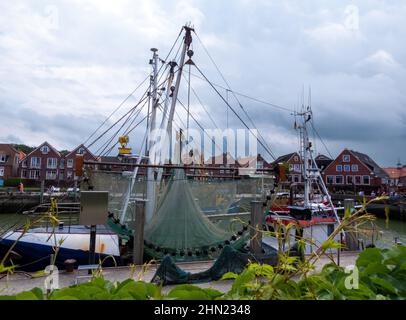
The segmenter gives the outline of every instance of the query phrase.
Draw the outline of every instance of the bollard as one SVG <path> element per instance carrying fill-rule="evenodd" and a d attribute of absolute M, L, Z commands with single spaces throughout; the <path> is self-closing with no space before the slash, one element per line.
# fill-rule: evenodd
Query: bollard
<path fill-rule="evenodd" d="M 350 231 L 346 231 L 345 234 L 345 239 L 347 250 L 351 251 L 355 251 L 359 249 L 359 245 L 357 232 L 356 230 L 352 230 Z M 344 202 L 344 216 L 345 218 L 349 218 L 352 214 L 354 210 L 354 203 L 355 205 L 354 199 L 345 199 Z"/>
<path fill-rule="evenodd" d="M 262 219 L 263 221 L 262 207 L 263 203 L 260 201 L 251 201 L 251 205 L 250 230 L 250 249 L 251 253 L 256 254 L 262 254 Z"/>
<path fill-rule="evenodd" d="M 136 265 L 143 265 L 144 243 L 144 235 L 145 213 L 145 200 L 137 200 L 135 206 L 135 212 L 134 221 L 135 227 L 134 232 L 133 255 L 133 263 Z"/>

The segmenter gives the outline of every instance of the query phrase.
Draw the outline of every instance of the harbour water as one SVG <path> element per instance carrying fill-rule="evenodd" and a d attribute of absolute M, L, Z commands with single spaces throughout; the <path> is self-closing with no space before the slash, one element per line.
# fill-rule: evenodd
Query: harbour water
<path fill-rule="evenodd" d="M 387 247 L 391 246 L 395 243 L 395 239 L 405 245 L 406 243 L 406 222 L 394 220 L 385 221 L 385 219 L 377 219 L 370 225 L 366 225 L 362 228 L 368 230 L 361 237 L 365 239 L 365 243 L 369 244 L 372 242 L 378 247 Z M 10 229 L 23 226 L 28 221 L 37 217 L 18 214 L 0 214 L 0 235 Z M 68 225 L 69 221 L 73 224 L 77 222 L 78 216 L 76 215 L 61 215 L 59 219 Z M 372 239 L 372 234 L 375 237 Z"/>

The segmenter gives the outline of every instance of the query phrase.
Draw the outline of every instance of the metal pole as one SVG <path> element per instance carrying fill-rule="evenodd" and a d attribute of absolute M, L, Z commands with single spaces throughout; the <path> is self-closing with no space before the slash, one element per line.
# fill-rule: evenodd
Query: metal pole
<path fill-rule="evenodd" d="M 144 235 L 145 213 L 145 201 L 141 200 L 137 200 L 135 207 L 135 227 L 134 232 L 133 255 L 133 263 L 136 265 L 143 265 L 144 243 Z"/>
<path fill-rule="evenodd" d="M 251 213 L 250 222 L 251 226 L 250 231 L 250 251 L 254 254 L 262 254 L 262 217 L 263 219 L 262 210 L 262 201 L 251 201 Z"/>

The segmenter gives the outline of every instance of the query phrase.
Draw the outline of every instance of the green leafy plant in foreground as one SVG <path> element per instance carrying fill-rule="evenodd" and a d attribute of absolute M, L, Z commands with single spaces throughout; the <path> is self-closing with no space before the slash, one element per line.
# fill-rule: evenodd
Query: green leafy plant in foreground
<path fill-rule="evenodd" d="M 251 264 L 240 274 L 228 273 L 224 275 L 222 279 L 234 279 L 231 289 L 225 293 L 209 288 L 203 288 L 189 284 L 175 286 L 167 293 L 162 293 L 162 287 L 155 284 L 129 279 L 122 282 L 111 282 L 100 276 L 95 277 L 90 282 L 52 291 L 47 298 L 53 300 L 141 300 L 158 299 L 199 300 L 232 299 L 252 299 L 267 300 L 271 299 L 286 300 L 309 299 L 332 300 L 339 300 L 354 299 L 359 300 L 372 299 L 376 300 L 387 299 L 406 299 L 406 246 L 395 246 L 388 249 L 371 248 L 361 252 L 356 262 L 357 276 L 358 280 L 357 285 L 352 288 L 348 286 L 349 273 L 343 268 L 332 263 L 324 266 L 320 272 L 315 272 L 309 275 L 305 274 L 297 280 L 280 272 L 275 268 L 269 265 Z M 44 299 L 44 292 L 37 287 L 29 291 L 20 293 L 14 296 L 2 296 L 0 299 L 25 300 L 35 300 Z"/>

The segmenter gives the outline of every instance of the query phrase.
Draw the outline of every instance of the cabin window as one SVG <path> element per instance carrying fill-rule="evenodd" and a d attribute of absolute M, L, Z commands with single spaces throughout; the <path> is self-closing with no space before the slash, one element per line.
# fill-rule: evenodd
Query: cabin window
<path fill-rule="evenodd" d="M 57 166 L 57 158 L 47 158 L 47 168 L 56 168 Z"/>
<path fill-rule="evenodd" d="M 4 167 L 0 167 L 0 177 L 3 177 L 4 175 L 4 170 L 5 172 Z"/>
<path fill-rule="evenodd" d="M 334 224 L 328 224 L 327 227 L 327 236 L 330 236 L 333 232 L 335 228 L 334 229 Z"/>
<path fill-rule="evenodd" d="M 353 164 L 352 167 L 352 172 L 358 172 L 358 165 L 357 164 Z"/>
<path fill-rule="evenodd" d="M 343 167 L 341 166 L 343 165 L 336 165 L 336 171 L 338 172 L 342 172 Z"/>
<path fill-rule="evenodd" d="M 343 158 L 343 162 L 350 162 L 350 155 L 343 155 L 342 160 Z"/>
<path fill-rule="evenodd" d="M 346 179 L 347 179 L 347 183 L 348 185 L 352 185 L 354 182 L 354 177 L 352 176 L 347 176 Z"/>
<path fill-rule="evenodd" d="M 363 184 L 366 185 L 370 185 L 370 176 L 363 176 Z"/>
<path fill-rule="evenodd" d="M 343 180 L 343 176 L 335 176 L 335 183 L 338 184 L 343 184 L 344 178 Z"/>
<path fill-rule="evenodd" d="M 29 165 L 33 168 L 40 168 L 41 166 L 41 158 L 39 157 L 32 157 L 31 160 L 31 165 Z"/>
<path fill-rule="evenodd" d="M 326 180 L 327 182 L 327 184 L 333 184 L 334 182 L 334 176 L 327 176 Z"/>

